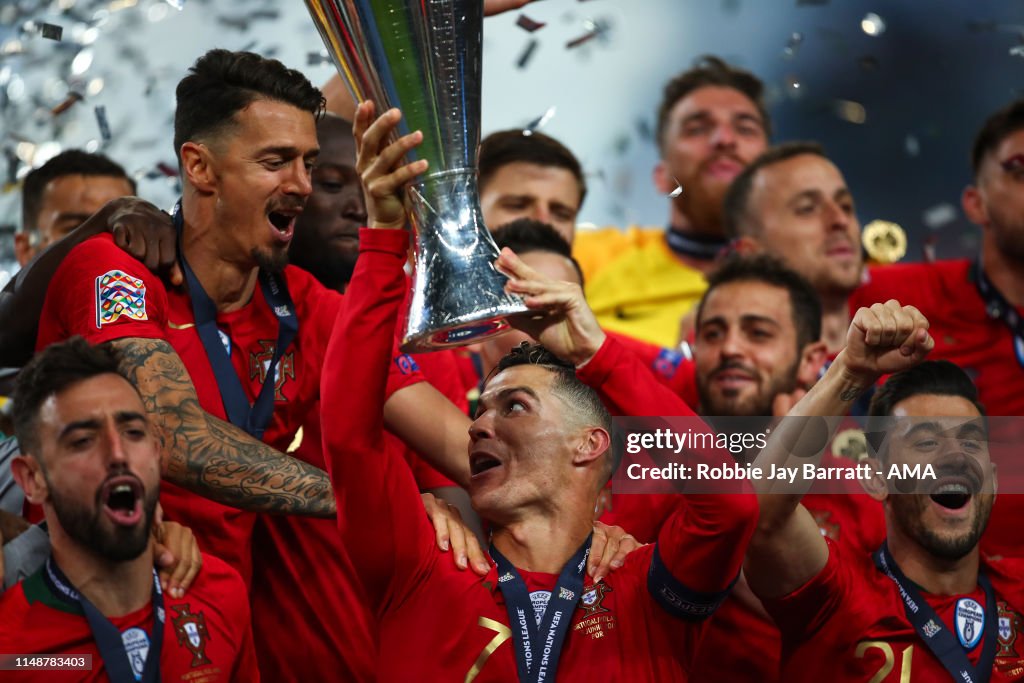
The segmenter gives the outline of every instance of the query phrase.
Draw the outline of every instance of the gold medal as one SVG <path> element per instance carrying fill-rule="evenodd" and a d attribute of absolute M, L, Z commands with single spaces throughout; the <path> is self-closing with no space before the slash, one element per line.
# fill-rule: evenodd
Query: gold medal
<path fill-rule="evenodd" d="M 895 263 L 905 256 L 907 245 L 906 233 L 900 225 L 892 222 L 880 220 L 874 220 L 864 227 L 862 234 L 862 243 L 872 263 L 883 265 Z"/>

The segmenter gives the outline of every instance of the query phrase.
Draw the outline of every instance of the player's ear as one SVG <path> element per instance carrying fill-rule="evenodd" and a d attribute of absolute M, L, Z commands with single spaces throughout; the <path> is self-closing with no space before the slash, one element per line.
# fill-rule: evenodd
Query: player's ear
<path fill-rule="evenodd" d="M 881 460 L 873 457 L 869 457 L 861 462 L 868 467 L 871 474 L 870 478 L 865 478 L 859 479 L 861 485 L 868 494 L 876 501 L 882 502 L 888 497 L 889 493 L 885 478 L 880 473 L 884 473 L 884 466 Z"/>
<path fill-rule="evenodd" d="M 601 427 L 588 427 L 583 432 L 573 456 L 573 465 L 582 466 L 601 458 L 611 445 L 611 439 L 609 433 Z"/>
<path fill-rule="evenodd" d="M 828 356 L 827 345 L 821 340 L 804 345 L 802 349 L 797 370 L 797 386 L 809 388 L 816 382 L 819 377 L 822 368 Z"/>
<path fill-rule="evenodd" d="M 26 455 L 18 455 L 12 459 L 11 470 L 15 480 L 25 493 L 25 498 L 31 503 L 41 506 L 49 497 L 48 486 L 40 464 L 35 457 Z"/>
<path fill-rule="evenodd" d="M 964 190 L 961 197 L 962 207 L 969 221 L 977 225 L 983 226 L 988 224 L 988 214 L 986 206 L 980 190 L 975 185 L 969 185 Z"/>
<path fill-rule="evenodd" d="M 20 267 L 25 266 L 31 259 L 33 255 L 33 250 L 31 237 L 30 233 L 23 231 L 15 232 L 14 238 L 15 256 Z"/>
<path fill-rule="evenodd" d="M 652 179 L 655 186 L 659 193 L 666 195 L 672 193 L 676 188 L 675 181 L 670 177 L 665 160 L 659 160 L 653 169 L 652 174 Z"/>
<path fill-rule="evenodd" d="M 182 174 L 189 184 L 204 193 L 211 193 L 215 188 L 216 175 L 211 150 L 205 144 L 188 141 L 183 144 L 180 151 Z"/>

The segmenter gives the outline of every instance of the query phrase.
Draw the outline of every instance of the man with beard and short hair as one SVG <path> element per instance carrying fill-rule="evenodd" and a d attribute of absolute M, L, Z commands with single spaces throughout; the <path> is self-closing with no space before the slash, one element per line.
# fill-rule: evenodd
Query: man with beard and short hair
<path fill-rule="evenodd" d="M 53 681 L 53 662 L 21 671 L 12 659 L 13 653 L 75 659 L 91 656 L 91 661 L 73 667 L 110 680 L 167 680 L 198 676 L 210 681 L 258 681 L 245 587 L 237 572 L 215 557 L 204 556 L 204 566 L 186 598 L 162 592 L 152 565 L 151 533 L 160 485 L 159 442 L 137 389 L 120 373 L 118 353 L 108 347 L 93 347 L 79 337 L 43 350 L 20 374 L 14 405 L 14 422 L 24 454 L 13 461 L 14 474 L 30 501 L 43 506 L 53 548 L 46 565 L 0 598 L 0 651 L 4 653 L 5 681 Z"/>
<path fill-rule="evenodd" d="M 842 348 L 851 316 L 849 298 L 861 282 L 863 259 L 859 244 L 860 228 L 852 195 L 839 169 L 826 157 L 822 148 L 815 143 L 796 142 L 778 145 L 763 153 L 736 177 L 724 200 L 723 217 L 726 235 L 738 240 L 738 248 L 744 252 L 749 246 L 770 253 L 811 282 L 823 306 L 823 338 L 833 356 Z"/>
<path fill-rule="evenodd" d="M 807 479 L 790 489 L 775 484 L 770 495 L 761 496 L 761 518 L 745 564 L 745 576 L 779 626 L 783 636 L 782 681 L 943 680 L 1018 680 L 1024 667 L 1024 642 L 1020 629 L 1024 607 L 1021 560 L 983 556 L 978 547 L 995 498 L 995 472 L 989 457 L 989 429 L 974 386 L 962 370 L 945 360 L 913 364 L 928 347 L 927 323 L 917 310 L 889 302 L 858 311 L 851 326 L 847 346 L 819 384 L 789 414 L 796 416 L 838 416 L 851 400 L 887 372 L 895 372 L 872 398 L 868 428 L 872 443 L 871 477 L 862 483 L 884 509 L 888 538 L 872 553 L 851 550 L 823 537 L 800 501 Z M 813 462 L 803 450 L 787 445 L 821 441 L 822 422 L 792 422 L 778 426 L 759 466 Z M 890 328 L 880 336 L 893 350 L 873 364 L 863 362 L 862 341 L 874 336 L 865 326 L 873 318 Z M 914 480 L 893 478 L 890 466 L 933 466 L 934 478 L 926 472 Z"/>
<path fill-rule="evenodd" d="M 671 196 L 668 229 L 611 229 L 579 233 L 573 248 L 587 280 L 587 297 L 602 326 L 665 347 L 674 347 L 679 342 L 680 320 L 697 303 L 705 288 L 704 276 L 713 270 L 716 257 L 727 244 L 722 227 L 722 199 L 731 182 L 767 145 L 770 132 L 769 116 L 763 100 L 763 84 L 751 74 L 710 55 L 666 84 L 655 131 L 661 158 L 654 170 L 654 183 L 660 193 Z"/>
<path fill-rule="evenodd" d="M 696 311 L 697 332 L 693 348 L 697 372 L 701 414 L 711 416 L 772 416 L 776 396 L 812 386 L 825 359 L 825 349 L 821 340 L 821 305 L 814 291 L 803 278 L 770 257 L 731 258 L 708 279 L 708 288 Z"/>

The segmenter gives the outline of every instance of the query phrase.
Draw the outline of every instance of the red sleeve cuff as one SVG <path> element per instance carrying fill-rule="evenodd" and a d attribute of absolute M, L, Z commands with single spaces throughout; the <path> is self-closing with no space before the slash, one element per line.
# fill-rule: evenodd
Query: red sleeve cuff
<path fill-rule="evenodd" d="M 373 229 L 361 227 L 359 232 L 360 244 L 360 253 L 376 251 L 398 255 L 404 259 L 409 247 L 409 232 L 405 230 L 387 229 Z"/>
<path fill-rule="evenodd" d="M 584 383 L 596 389 L 604 384 L 610 374 L 620 362 L 624 353 L 630 353 L 627 349 L 610 335 L 606 335 L 605 341 L 595 355 L 584 365 L 577 369 L 577 377 Z"/>

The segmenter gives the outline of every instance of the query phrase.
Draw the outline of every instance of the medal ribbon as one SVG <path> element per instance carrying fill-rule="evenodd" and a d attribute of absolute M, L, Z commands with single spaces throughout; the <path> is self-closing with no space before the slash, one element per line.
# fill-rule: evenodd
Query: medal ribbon
<path fill-rule="evenodd" d="M 515 568 L 492 544 L 489 552 L 497 565 L 499 586 L 505 599 L 515 647 L 519 683 L 539 683 L 543 681 L 554 681 L 565 636 L 570 629 L 575 608 L 581 596 L 584 584 L 584 574 L 593 536 L 589 536 L 564 567 L 554 588 L 540 624 L 536 621 L 535 612 L 525 582 Z"/>
<path fill-rule="evenodd" d="M 984 643 L 976 667 L 971 664 L 963 648 L 941 619 L 897 566 L 885 542 L 874 555 L 876 567 L 896 584 L 904 604 L 905 614 L 921 638 L 955 680 L 967 683 L 988 683 L 994 663 L 997 634 L 997 604 L 992 586 L 988 578 L 979 571 L 978 581 L 985 593 L 985 612 L 982 636 Z"/>
<path fill-rule="evenodd" d="M 216 379 L 226 413 L 230 422 L 260 440 L 273 413 L 277 366 L 284 351 L 293 340 L 298 330 L 298 323 L 293 304 L 284 280 L 260 268 L 258 277 L 263 295 L 278 321 L 278 335 L 271 362 L 267 368 L 263 384 L 254 404 L 250 404 L 242 384 L 231 361 L 230 354 L 222 343 L 216 323 L 217 309 L 188 264 L 180 248 L 183 219 L 180 199 L 173 212 L 174 224 L 179 236 L 179 258 L 189 291 L 197 331 Z"/>
<path fill-rule="evenodd" d="M 1014 347 L 1018 363 L 1024 367 L 1024 321 L 1015 309 L 989 280 L 985 274 L 979 258 L 971 267 L 971 278 L 974 282 L 981 297 L 986 305 L 986 309 L 990 317 L 999 319 L 1006 324 L 1014 338 Z"/>
<path fill-rule="evenodd" d="M 85 596 L 78 592 L 50 556 L 46 564 L 46 580 L 54 594 L 67 602 L 79 604 L 85 614 L 108 676 L 112 683 L 133 683 L 138 680 L 144 683 L 160 683 L 160 660 L 164 633 L 165 613 L 162 592 L 156 570 L 153 571 L 153 628 L 141 680 L 135 677 L 120 630 L 109 621 Z"/>

